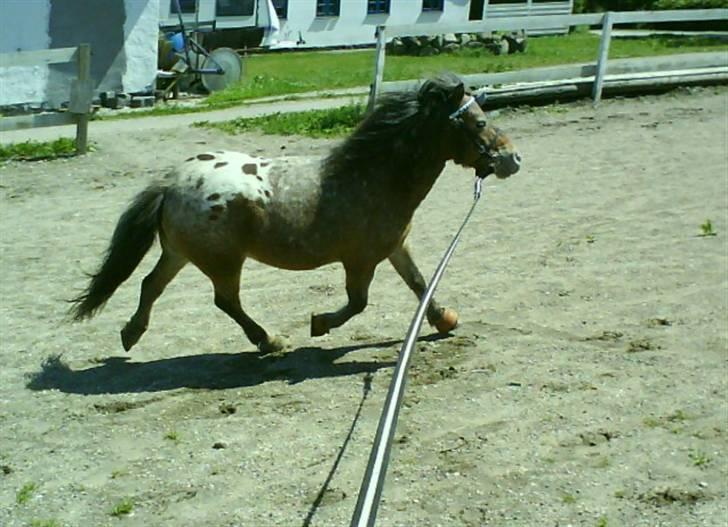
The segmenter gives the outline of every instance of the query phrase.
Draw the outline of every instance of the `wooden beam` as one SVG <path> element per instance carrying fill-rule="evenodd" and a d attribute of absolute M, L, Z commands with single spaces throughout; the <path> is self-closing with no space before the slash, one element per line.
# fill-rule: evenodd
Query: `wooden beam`
<path fill-rule="evenodd" d="M 78 50 L 78 82 L 80 87 L 86 92 L 78 96 L 85 100 L 78 100 L 74 111 L 79 110 L 76 114 L 77 121 L 76 144 L 77 153 L 80 155 L 85 154 L 87 150 L 88 128 L 90 105 L 90 97 L 93 91 L 93 87 L 91 84 L 90 72 L 91 50 L 89 44 L 84 43 L 79 45 Z"/>
<path fill-rule="evenodd" d="M 75 47 L 59 48 L 43 50 L 23 51 L 13 52 L 15 53 L 0 54 L 0 68 L 16 66 L 24 66 L 26 67 L 71 62 L 75 60 L 77 50 L 76 46 Z"/>
<path fill-rule="evenodd" d="M 9 131 L 26 129 L 31 128 L 77 124 L 76 116 L 67 112 L 61 113 L 52 113 L 28 115 L 9 117 L 4 117 L 0 118 L 0 131 Z"/>

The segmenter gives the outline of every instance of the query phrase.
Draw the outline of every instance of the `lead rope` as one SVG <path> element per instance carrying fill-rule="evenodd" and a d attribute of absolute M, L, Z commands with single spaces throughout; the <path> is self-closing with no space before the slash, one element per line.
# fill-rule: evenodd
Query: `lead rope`
<path fill-rule="evenodd" d="M 470 218 L 481 196 L 481 188 L 483 177 L 476 176 L 474 184 L 474 199 L 471 207 L 439 264 L 423 296 L 403 342 L 379 423 L 373 446 L 359 493 L 357 502 L 350 527 L 374 527 L 389 459 L 390 451 L 405 388 L 406 375 L 410 360 L 429 303 L 460 238 L 461 234 Z"/>

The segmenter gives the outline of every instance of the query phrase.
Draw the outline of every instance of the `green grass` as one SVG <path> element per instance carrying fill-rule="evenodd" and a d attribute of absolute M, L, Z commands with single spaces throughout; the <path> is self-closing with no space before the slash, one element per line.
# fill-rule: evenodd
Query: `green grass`
<path fill-rule="evenodd" d="M 712 223 L 710 219 L 708 219 L 700 226 L 701 228 L 701 233 L 699 236 L 707 237 L 708 236 L 716 236 L 717 234 L 714 230 Z"/>
<path fill-rule="evenodd" d="M 31 521 L 30 527 L 61 527 L 61 523 L 56 520 L 52 519 L 40 520 L 36 519 Z"/>
<path fill-rule="evenodd" d="M 218 123 L 210 123 L 206 121 L 195 123 L 193 126 L 219 129 L 231 134 L 238 134 L 254 130 L 261 131 L 265 134 L 286 135 L 301 135 L 311 137 L 331 137 L 343 135 L 351 131 L 362 118 L 365 112 L 365 108 L 357 103 L 343 107 L 327 110 L 316 110 L 283 114 L 279 113 L 266 116 L 251 118 L 241 118 Z"/>
<path fill-rule="evenodd" d="M 368 86 L 372 81 L 375 51 L 367 49 L 343 52 L 328 51 L 262 54 L 245 57 L 245 74 L 241 82 L 226 89 L 212 94 L 202 103 L 194 107 L 161 106 L 142 112 L 120 113 L 103 119 L 200 112 L 231 107 L 244 101 L 269 96 L 293 96 L 300 93 Z M 445 54 L 429 57 L 417 57 L 386 55 L 384 81 L 421 79 L 446 70 L 464 74 L 490 73 L 574 63 L 595 62 L 600 38 L 586 31 L 577 31 L 567 35 L 529 38 L 527 52 L 497 57 L 485 49 L 464 49 L 454 54 Z M 626 58 L 706 51 L 728 50 L 728 45 L 717 40 L 694 37 L 652 37 L 637 39 L 612 39 L 610 47 L 610 59 Z"/>
<path fill-rule="evenodd" d="M 33 482 L 30 482 L 23 485 L 20 490 L 16 493 L 16 504 L 22 505 L 26 503 L 30 500 L 34 493 L 38 489 L 37 484 Z"/>
<path fill-rule="evenodd" d="M 694 450 L 689 453 L 689 457 L 692 461 L 694 466 L 701 467 L 708 465 L 712 461 L 708 454 L 700 450 Z"/>
<path fill-rule="evenodd" d="M 332 52 L 314 52 L 258 55 L 246 58 L 246 75 L 241 83 L 211 95 L 207 101 L 211 106 L 270 95 L 282 95 L 317 90 L 328 90 L 369 85 L 373 79 L 374 49 L 340 53 Z M 564 36 L 547 36 L 529 39 L 527 52 L 497 57 L 485 49 L 464 49 L 454 54 L 445 54 L 429 57 L 415 57 L 387 55 L 385 62 L 384 81 L 419 79 L 447 70 L 463 74 L 490 73 L 546 66 L 595 61 L 599 44 L 599 36 L 583 31 Z M 653 37 L 640 39 L 611 39 L 610 58 L 624 58 L 727 49 L 728 45 L 710 39 Z"/>
<path fill-rule="evenodd" d="M 49 142 L 29 141 L 4 145 L 0 145 L 0 161 L 16 160 L 31 161 L 46 159 L 55 159 L 61 157 L 68 157 L 76 155 L 76 151 L 75 140 L 68 138 L 62 138 Z"/>
<path fill-rule="evenodd" d="M 124 516 L 130 514 L 133 510 L 134 505 L 132 498 L 125 498 L 120 501 L 114 505 L 109 514 L 115 517 L 119 517 Z"/>

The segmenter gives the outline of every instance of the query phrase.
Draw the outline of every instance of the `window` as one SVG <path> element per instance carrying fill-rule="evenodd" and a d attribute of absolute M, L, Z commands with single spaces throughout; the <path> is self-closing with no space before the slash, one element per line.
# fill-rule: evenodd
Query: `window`
<path fill-rule="evenodd" d="M 272 0 L 273 5 L 275 10 L 278 17 L 283 19 L 287 18 L 288 0 Z"/>
<path fill-rule="evenodd" d="M 325 16 L 339 16 L 340 12 L 340 0 L 317 0 L 316 7 L 316 16 L 322 17 Z"/>
<path fill-rule="evenodd" d="M 170 14 L 177 14 L 178 12 L 177 6 L 179 1 L 179 6 L 181 10 L 181 13 L 195 13 L 196 0 L 170 0 Z"/>
<path fill-rule="evenodd" d="M 422 11 L 443 11 L 444 0 L 423 0 Z"/>
<path fill-rule="evenodd" d="M 216 0 L 216 16 L 250 16 L 254 14 L 254 10 L 255 0 Z"/>
<path fill-rule="evenodd" d="M 385 14 L 389 13 L 389 0 L 367 0 L 367 14 Z"/>

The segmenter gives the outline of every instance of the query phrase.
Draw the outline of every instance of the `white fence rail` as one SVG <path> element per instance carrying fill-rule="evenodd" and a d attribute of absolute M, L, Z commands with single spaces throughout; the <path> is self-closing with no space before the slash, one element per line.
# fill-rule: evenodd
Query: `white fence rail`
<path fill-rule="evenodd" d="M 93 93 L 93 82 L 90 76 L 91 49 L 89 44 L 81 44 L 77 47 L 59 48 L 54 49 L 31 51 L 24 51 L 7 54 L 0 54 L 0 66 L 4 67 L 19 66 L 34 66 L 73 62 L 77 62 L 78 68 L 77 79 L 73 80 L 70 87 L 70 100 L 68 112 L 42 114 L 0 118 L 0 131 L 4 131 L 70 124 L 76 124 L 76 147 L 77 153 L 82 154 L 86 153 L 88 140 L 88 125 Z"/>
<path fill-rule="evenodd" d="M 620 62 L 616 68 L 610 68 L 608 58 L 612 27 L 616 24 L 653 23 L 690 21 L 728 20 L 728 9 L 703 9 L 695 10 L 634 11 L 528 17 L 499 18 L 467 23 L 389 26 L 378 26 L 377 31 L 377 49 L 374 72 L 374 81 L 371 87 L 369 104 L 370 108 L 381 90 L 403 83 L 382 83 L 386 52 L 383 44 L 387 38 L 407 36 L 429 36 L 447 33 L 472 33 L 537 29 L 545 27 L 569 27 L 582 25 L 601 26 L 601 37 L 598 55 L 594 64 L 532 69 L 478 76 L 463 76 L 473 85 L 478 78 L 484 84 L 490 84 L 565 80 L 575 77 L 588 79 L 592 84 L 592 98 L 595 104 L 600 101 L 605 84 L 605 75 L 615 73 L 622 67 L 630 67 L 630 73 L 648 73 L 655 64 L 663 64 L 666 58 L 634 59 L 630 63 Z M 728 53 L 712 54 L 709 59 L 702 53 L 701 57 L 686 55 L 679 69 L 715 67 L 717 75 L 728 74 Z M 673 56 L 673 60 L 682 60 Z M 705 66 L 705 60 L 711 63 Z"/>

